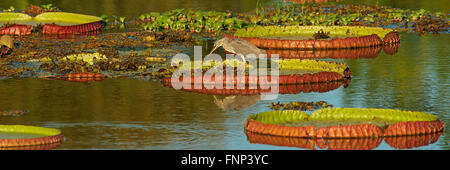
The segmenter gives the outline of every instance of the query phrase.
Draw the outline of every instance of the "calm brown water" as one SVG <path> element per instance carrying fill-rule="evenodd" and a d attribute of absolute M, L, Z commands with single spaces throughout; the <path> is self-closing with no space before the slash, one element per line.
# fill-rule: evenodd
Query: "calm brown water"
<path fill-rule="evenodd" d="M 239 98 L 238 106 L 239 110 L 223 110 L 214 103 L 214 97 L 210 95 L 175 90 L 164 86 L 159 82 L 137 79 L 106 79 L 100 82 L 80 83 L 30 78 L 13 78 L 0 80 L 0 110 L 27 109 L 31 112 L 15 117 L 0 117 L 0 124 L 18 124 L 48 127 L 61 129 L 65 137 L 65 142 L 56 149 L 300 149 L 293 147 L 284 147 L 261 144 L 251 144 L 244 133 L 243 124 L 246 117 L 252 114 L 270 110 L 267 106 L 272 102 L 309 101 L 325 101 L 337 107 L 388 108 L 429 112 L 435 114 L 443 121 L 449 122 L 450 63 L 448 46 L 450 39 L 448 34 L 419 36 L 403 32 L 400 48 L 395 55 L 388 55 L 382 52 L 374 59 L 355 59 L 333 60 L 348 63 L 353 73 L 353 79 L 347 88 L 341 87 L 325 93 L 304 93 L 280 95 L 278 99 L 270 101 L 259 100 L 254 96 Z M 206 1 L 164 0 L 166 1 L 137 0 L 132 3 L 125 1 L 86 0 L 76 1 L 37 1 L 13 0 L 15 1 L 0 1 L 0 7 L 7 7 L 13 5 L 19 8 L 32 4 L 43 4 L 52 3 L 66 11 L 100 15 L 104 13 L 110 14 L 132 16 L 153 10 L 162 11 L 175 8 L 192 7 L 202 9 L 233 9 L 239 11 L 252 10 L 257 2 L 240 0 L 220 1 Z M 444 134 L 434 143 L 414 149 L 449 149 L 450 138 Z M 430 7 L 424 3 L 413 3 L 418 1 L 411 1 L 406 6 L 401 3 L 392 4 L 397 7 L 425 8 L 431 10 L 441 10 L 439 5 Z M 393 149 L 386 142 L 382 142 L 376 149 Z"/>

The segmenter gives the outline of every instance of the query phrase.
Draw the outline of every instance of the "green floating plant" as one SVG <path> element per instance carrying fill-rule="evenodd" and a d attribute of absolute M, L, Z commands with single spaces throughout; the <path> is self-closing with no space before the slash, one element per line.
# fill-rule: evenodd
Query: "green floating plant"
<path fill-rule="evenodd" d="M 353 36 L 361 36 L 375 34 L 382 38 L 387 34 L 394 30 L 378 27 L 351 26 L 257 26 L 255 27 L 249 27 L 242 29 L 237 30 L 234 35 L 241 37 L 258 37 L 273 36 L 277 36 L 312 35 L 320 31 L 328 32 L 332 35 Z"/>
<path fill-rule="evenodd" d="M 139 19 L 143 22 L 142 27 L 149 31 L 157 31 L 168 30 L 181 31 L 200 32 L 204 31 L 211 32 L 220 32 L 226 30 L 232 30 L 241 28 L 247 24 L 245 21 L 234 16 L 228 12 L 204 11 L 196 11 L 188 9 L 177 9 L 161 13 L 155 12 L 140 15 Z"/>

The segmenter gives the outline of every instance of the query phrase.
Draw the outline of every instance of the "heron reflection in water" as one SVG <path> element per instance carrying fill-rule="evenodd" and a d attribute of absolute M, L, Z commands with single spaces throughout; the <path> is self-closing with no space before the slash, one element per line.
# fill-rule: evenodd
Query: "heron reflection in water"
<path fill-rule="evenodd" d="M 220 109 L 224 111 L 231 110 L 236 110 L 236 111 L 244 109 L 249 107 L 261 100 L 261 96 L 260 95 L 248 96 L 244 96 L 239 95 L 235 96 L 228 96 L 224 98 L 220 99 L 215 96 L 213 96 L 214 98 L 214 102 Z"/>
<path fill-rule="evenodd" d="M 249 54 L 254 54 L 257 56 L 260 54 L 266 54 L 265 50 L 261 49 L 260 49 L 253 44 L 245 40 L 238 38 L 234 38 L 230 40 L 230 39 L 226 37 L 219 40 L 218 40 L 214 43 L 214 47 L 210 54 L 212 54 L 217 48 L 221 46 L 227 51 L 234 54 L 243 54 L 239 56 L 241 57 L 241 58 L 244 62 L 246 61 L 244 57 L 248 55 Z"/>

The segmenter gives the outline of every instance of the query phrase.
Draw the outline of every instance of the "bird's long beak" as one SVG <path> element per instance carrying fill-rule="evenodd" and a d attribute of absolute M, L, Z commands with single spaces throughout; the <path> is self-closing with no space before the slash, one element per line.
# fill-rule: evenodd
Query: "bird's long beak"
<path fill-rule="evenodd" d="M 214 47 L 208 55 L 212 54 L 212 53 L 220 46 L 216 45 Z"/>

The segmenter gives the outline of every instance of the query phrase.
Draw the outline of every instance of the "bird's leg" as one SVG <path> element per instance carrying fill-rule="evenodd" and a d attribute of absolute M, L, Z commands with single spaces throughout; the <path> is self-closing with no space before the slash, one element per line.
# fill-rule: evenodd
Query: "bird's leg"
<path fill-rule="evenodd" d="M 246 62 L 244 55 L 241 54 L 240 56 L 241 58 L 244 63 L 245 66 Z"/>
<path fill-rule="evenodd" d="M 216 104 L 220 101 L 218 99 L 214 94 L 213 99 L 214 97 L 214 103 L 216 103 Z"/>

